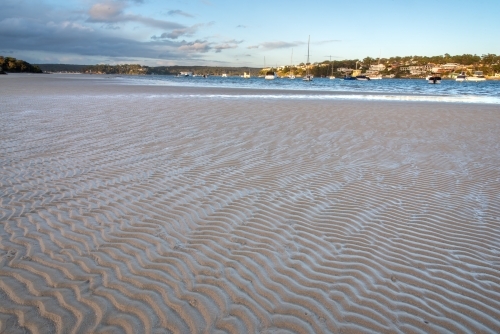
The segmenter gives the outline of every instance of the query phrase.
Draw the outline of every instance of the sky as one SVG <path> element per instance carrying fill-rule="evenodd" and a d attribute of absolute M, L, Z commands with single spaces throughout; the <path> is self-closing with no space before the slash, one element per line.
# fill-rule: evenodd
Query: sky
<path fill-rule="evenodd" d="M 310 35 L 310 62 L 329 60 L 356 59 L 414 55 L 427 56 L 450 54 L 500 54 L 498 38 L 500 34 L 500 0 L 469 1 L 461 0 L 378 0 L 356 0 L 344 1 L 330 0 L 288 1 L 272 0 L 79 0 L 2 0 L 0 6 L 0 55 L 14 57 L 35 64 L 53 63 L 70 64 L 138 64 L 150 66 L 184 65 L 253 67 L 276 66 L 306 62 Z"/>

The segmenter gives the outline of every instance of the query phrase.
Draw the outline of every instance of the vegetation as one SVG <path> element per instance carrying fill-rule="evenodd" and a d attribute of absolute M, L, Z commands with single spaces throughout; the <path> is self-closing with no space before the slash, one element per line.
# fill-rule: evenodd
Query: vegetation
<path fill-rule="evenodd" d="M 116 74 L 137 75 L 142 75 L 147 73 L 148 68 L 137 64 L 109 65 L 100 64 L 98 65 L 94 65 L 88 66 L 82 69 L 82 73 L 101 74 Z"/>
<path fill-rule="evenodd" d="M 260 70 L 256 68 L 244 67 L 221 67 L 199 66 L 171 66 L 169 67 L 149 67 L 147 73 L 148 74 L 152 74 L 173 75 L 178 74 L 181 72 L 192 72 L 193 74 L 200 75 L 219 76 L 223 74 L 227 74 L 229 76 L 238 76 L 243 75 L 244 72 L 248 73 L 252 76 L 257 76 Z"/>
<path fill-rule="evenodd" d="M 82 73 L 82 72 L 85 68 L 89 66 L 90 65 L 83 65 L 63 64 L 37 64 L 37 65 L 42 71 L 47 72 L 61 72 L 78 73 Z"/>
<path fill-rule="evenodd" d="M 37 73 L 42 73 L 42 70 L 37 66 L 32 65 L 22 60 L 18 60 L 18 59 L 10 57 L 6 57 L 0 56 L 0 67 L 3 71 L 7 72 L 22 73 L 20 72 Z"/>
<path fill-rule="evenodd" d="M 493 54 L 487 54 L 482 56 L 467 54 L 453 56 L 446 54 L 446 55 L 429 57 L 425 56 L 412 56 L 383 58 L 377 59 L 369 57 L 362 59 L 352 59 L 337 61 L 330 61 L 326 60 L 320 63 L 316 63 L 311 66 L 310 71 L 315 77 L 326 77 L 332 75 L 332 66 L 334 71 L 334 76 L 344 76 L 338 69 L 343 68 L 355 69 L 357 63 L 357 67 L 364 70 L 369 69 L 370 65 L 383 64 L 387 68 L 379 73 L 385 75 L 393 74 L 396 78 L 401 77 L 410 77 L 409 72 L 400 70 L 400 67 L 413 66 L 421 66 L 431 64 L 437 66 L 449 63 L 455 63 L 459 65 L 459 68 L 471 72 L 478 70 L 483 71 L 485 75 L 492 75 L 500 72 L 500 56 Z M 300 75 L 305 71 L 303 62 L 297 68 L 293 67 L 292 70 L 295 75 Z M 286 66 L 278 72 L 279 77 L 289 75 L 290 71 L 290 67 Z"/>
<path fill-rule="evenodd" d="M 332 67 L 334 76 L 340 76 L 344 74 L 338 71 L 339 68 L 355 69 L 357 67 L 364 70 L 378 63 L 385 65 L 386 69 L 379 73 L 383 75 L 393 75 L 397 77 L 411 77 L 410 73 L 400 68 L 410 66 L 420 66 L 432 64 L 437 66 L 449 63 L 459 64 L 461 69 L 471 72 L 477 70 L 483 71 L 485 75 L 492 75 L 500 72 L 500 56 L 495 54 L 486 54 L 481 56 L 469 54 L 457 55 L 446 54 L 432 57 L 422 56 L 413 56 L 382 58 L 373 58 L 337 60 L 311 64 L 309 68 L 312 75 L 316 77 L 326 77 L 332 75 Z M 181 72 L 191 72 L 197 75 L 206 75 L 219 76 L 223 74 L 230 76 L 239 76 L 246 72 L 253 76 L 264 75 L 268 69 L 264 69 L 245 67 L 222 67 L 200 66 L 168 66 L 150 67 L 137 64 L 107 65 L 109 64 L 85 65 L 48 64 L 31 65 L 21 60 L 9 57 L 0 57 L 0 66 L 6 72 L 29 72 L 38 73 L 42 70 L 48 72 L 70 72 L 99 74 L 148 75 L 175 75 Z M 276 73 L 280 76 L 286 76 L 292 73 L 297 76 L 303 76 L 306 70 L 305 64 L 302 63 L 296 67 L 284 66 Z"/>

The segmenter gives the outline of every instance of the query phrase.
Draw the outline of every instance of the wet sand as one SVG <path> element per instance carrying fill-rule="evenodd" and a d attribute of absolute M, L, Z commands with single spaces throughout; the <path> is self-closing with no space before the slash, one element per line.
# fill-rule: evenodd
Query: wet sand
<path fill-rule="evenodd" d="M 291 99 L 266 98 L 267 91 L 257 91 L 261 98 L 244 97 L 255 92 L 228 89 L 122 85 L 116 78 L 94 76 L 7 75 L 0 78 L 0 333 L 315 333 L 493 333 L 500 332 L 500 111 L 496 105 Z"/>

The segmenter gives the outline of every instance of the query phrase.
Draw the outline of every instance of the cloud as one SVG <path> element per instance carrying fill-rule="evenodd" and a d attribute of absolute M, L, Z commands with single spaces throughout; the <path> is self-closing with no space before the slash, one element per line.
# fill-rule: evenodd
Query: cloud
<path fill-rule="evenodd" d="M 249 46 L 246 48 L 251 49 L 263 48 L 265 50 L 272 50 L 277 49 L 288 48 L 306 44 L 305 42 L 290 42 L 276 41 L 274 42 L 266 42 L 256 45 Z"/>
<path fill-rule="evenodd" d="M 226 43 L 222 44 L 216 45 L 212 48 L 216 50 L 215 52 L 218 53 L 225 49 L 232 49 L 237 48 L 237 45 L 235 44 L 231 44 Z"/>
<path fill-rule="evenodd" d="M 186 17 L 194 17 L 194 16 L 190 14 L 180 10 L 171 10 L 167 12 L 167 16 L 168 15 L 172 16 L 179 15 Z"/>
<path fill-rule="evenodd" d="M 120 26 L 114 24 L 108 23 L 109 24 L 105 24 L 101 26 L 101 28 L 111 30 L 116 30 L 120 29 Z"/>
<path fill-rule="evenodd" d="M 341 42 L 341 40 L 324 40 L 320 41 L 314 42 L 311 44 L 319 45 L 326 44 L 334 42 Z"/>
<path fill-rule="evenodd" d="M 236 26 L 236 28 L 247 28 L 247 26 L 245 25 L 240 25 Z"/>
<path fill-rule="evenodd" d="M 190 27 L 181 28 L 179 29 L 175 29 L 172 31 L 168 33 L 163 33 L 159 36 L 153 36 L 150 38 L 154 40 L 165 39 L 176 39 L 182 36 L 186 36 L 190 37 L 194 35 L 200 28 L 210 26 L 214 24 L 214 22 L 209 22 L 211 23 L 204 23 L 196 24 Z"/>
<path fill-rule="evenodd" d="M 125 14 L 124 9 L 127 5 L 123 2 L 104 2 L 94 4 L 90 9 L 88 13 L 89 16 L 87 20 L 89 22 L 110 23 L 108 24 L 132 22 L 140 23 L 147 26 L 168 30 L 175 29 L 182 29 L 186 27 L 178 23 L 150 18 L 139 15 Z"/>
<path fill-rule="evenodd" d="M 79 63 L 105 61 L 115 61 L 141 59 L 142 64 L 152 60 L 164 59 L 170 63 L 181 62 L 205 62 L 208 52 L 213 53 L 236 47 L 244 41 L 234 39 L 206 38 L 189 41 L 188 37 L 214 23 L 200 24 L 189 27 L 173 22 L 152 19 L 144 16 L 127 13 L 127 6 L 131 6 L 134 0 L 106 1 L 98 0 L 85 11 L 72 11 L 42 2 L 27 2 L 16 0 L 3 0 L 0 12 L 0 45 L 4 50 L 2 54 L 8 54 L 19 58 L 23 55 L 41 62 L 49 58 L 51 62 L 75 60 Z M 125 33 L 124 23 L 144 24 L 161 30 L 164 34 L 146 41 L 134 39 L 133 35 Z M 167 38 L 176 29 L 182 29 L 175 34 L 178 38 Z M 187 36 L 185 41 L 178 37 Z"/>
<path fill-rule="evenodd" d="M 210 43 L 206 41 L 199 40 L 195 40 L 197 41 L 187 43 L 178 47 L 178 50 L 184 52 L 193 53 L 203 53 L 208 52 L 211 48 Z"/>
<path fill-rule="evenodd" d="M 127 58 L 154 59 L 162 58 L 171 61 L 181 60 L 186 61 L 194 60 L 199 61 L 199 55 L 211 50 L 211 46 L 207 41 L 179 42 L 168 40 L 143 42 L 124 37 L 108 36 L 106 30 L 97 29 L 74 22 L 65 21 L 59 22 L 54 21 L 42 22 L 28 18 L 10 18 L 0 19 L 0 45 L 6 46 L 16 54 L 35 51 L 39 53 L 51 54 L 53 58 L 71 55 L 78 55 L 85 59 L 95 59 L 99 57 L 109 59 L 123 59 Z"/>
<path fill-rule="evenodd" d="M 91 20 L 95 21 L 106 22 L 119 20 L 123 14 L 123 10 L 125 6 L 125 3 L 115 2 L 110 2 L 106 3 L 97 3 L 92 6 L 89 11 L 89 15 Z"/>
<path fill-rule="evenodd" d="M 229 40 L 224 41 L 224 43 L 236 44 L 240 44 L 244 42 L 244 40 L 238 40 L 240 41 L 233 39 Z"/>

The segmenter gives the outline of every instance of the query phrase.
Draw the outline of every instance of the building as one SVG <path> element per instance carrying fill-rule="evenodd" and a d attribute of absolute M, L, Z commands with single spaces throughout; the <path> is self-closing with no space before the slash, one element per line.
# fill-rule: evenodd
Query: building
<path fill-rule="evenodd" d="M 441 65 L 441 68 L 446 71 L 454 70 L 462 65 L 455 63 L 446 63 L 448 64 Z"/>
<path fill-rule="evenodd" d="M 346 73 L 350 73 L 354 70 L 352 69 L 348 69 L 350 68 L 341 67 L 343 68 L 339 68 L 335 69 L 338 71 L 336 72 Z"/>
<path fill-rule="evenodd" d="M 378 70 L 374 70 L 370 69 L 371 70 L 366 70 L 366 75 L 370 76 L 371 75 L 378 75 L 379 73 L 379 71 Z"/>
<path fill-rule="evenodd" d="M 381 71 L 385 70 L 386 66 L 383 64 L 378 64 L 376 65 L 370 65 L 370 69 L 368 70 L 375 71 Z"/>

